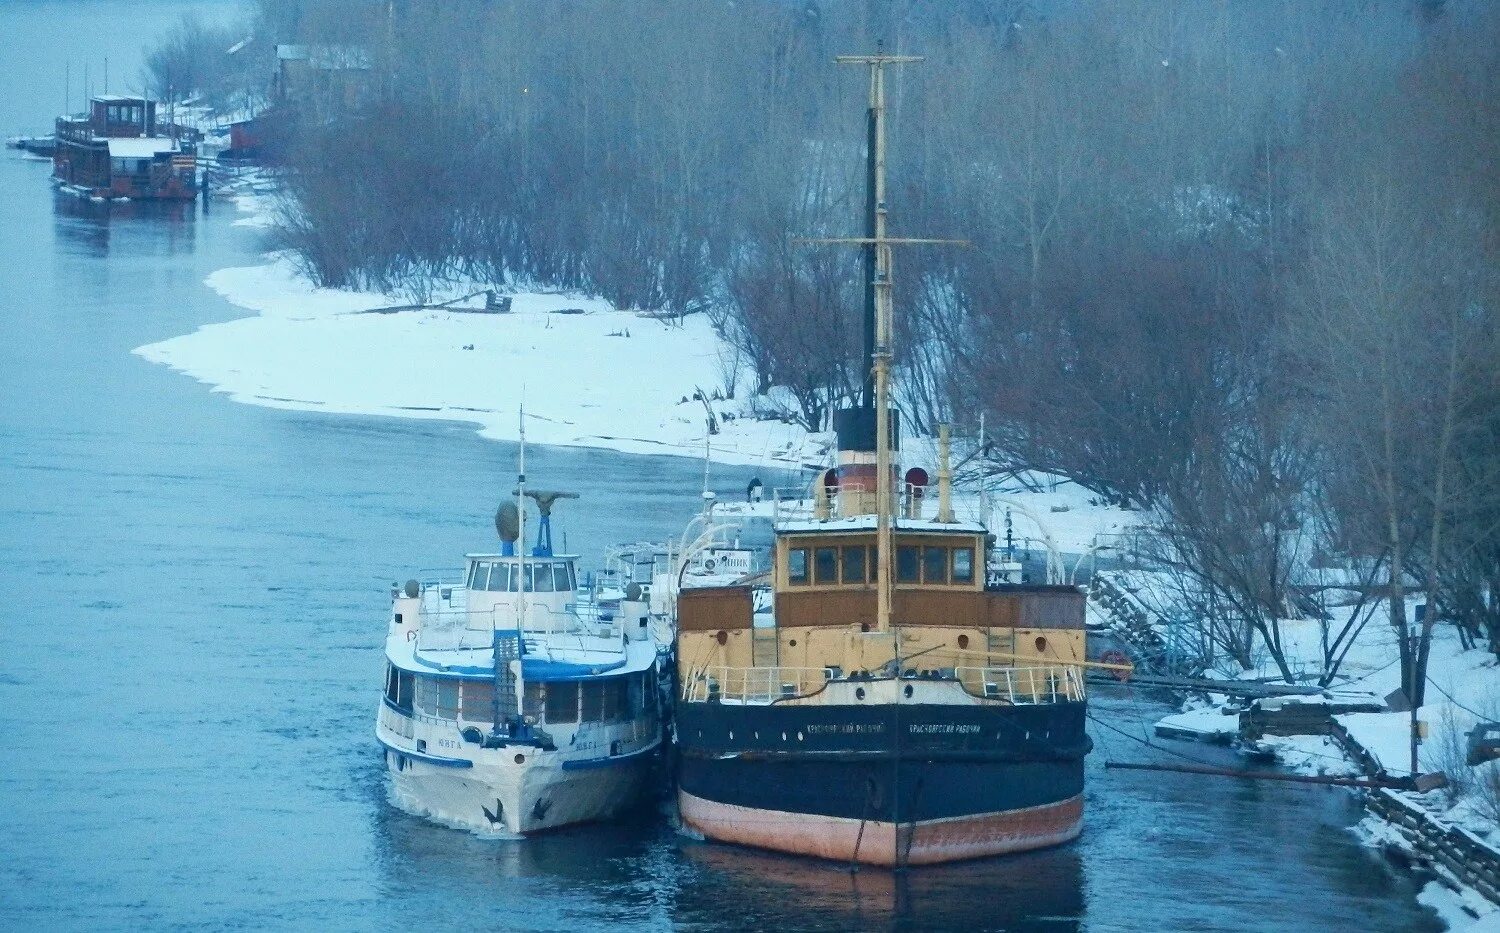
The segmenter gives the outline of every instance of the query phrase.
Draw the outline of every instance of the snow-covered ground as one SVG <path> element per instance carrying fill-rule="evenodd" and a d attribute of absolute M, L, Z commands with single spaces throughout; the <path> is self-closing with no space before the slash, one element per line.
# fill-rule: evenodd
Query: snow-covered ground
<path fill-rule="evenodd" d="M 242 402 L 299 410 L 474 421 L 485 437 L 514 441 L 519 435 L 518 409 L 525 402 L 528 441 L 549 445 L 601 447 L 634 453 L 703 456 L 707 433 L 705 404 L 693 397 L 700 392 L 712 396 L 720 385 L 720 341 L 705 315 L 690 315 L 679 324 L 614 309 L 603 301 L 565 294 L 517 293 L 508 315 L 438 310 L 362 313 L 407 302 L 387 295 L 316 288 L 297 275 L 289 259 L 275 256 L 265 265 L 219 270 L 207 283 L 231 302 L 255 314 L 135 349 L 136 354 L 185 373 Z M 788 466 L 824 463 L 830 440 L 780 420 L 755 418 L 743 400 L 712 402 L 721 430 L 708 439 L 715 462 Z M 264 215 L 258 211 L 245 219 L 259 224 Z"/>

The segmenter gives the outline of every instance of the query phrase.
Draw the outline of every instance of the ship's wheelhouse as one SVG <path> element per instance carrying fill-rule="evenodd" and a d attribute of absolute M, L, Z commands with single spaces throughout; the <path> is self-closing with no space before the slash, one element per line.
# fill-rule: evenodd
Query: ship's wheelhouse
<path fill-rule="evenodd" d="M 874 517 L 788 522 L 777 532 L 768 600 L 747 586 L 692 589 L 679 594 L 679 672 L 686 686 L 714 678 L 706 671 L 719 671 L 722 683 L 767 684 L 778 702 L 813 693 L 834 679 L 880 677 L 961 680 L 982 697 L 998 691 L 1011 695 L 1018 675 L 1028 686 L 1040 678 L 1050 699 L 1060 676 L 1072 692 L 1078 663 L 1084 660 L 1084 596 L 1076 587 L 1008 584 L 986 579 L 986 529 L 975 523 L 902 520 L 892 532 L 891 628 L 882 632 L 878 624 L 878 545 Z"/>

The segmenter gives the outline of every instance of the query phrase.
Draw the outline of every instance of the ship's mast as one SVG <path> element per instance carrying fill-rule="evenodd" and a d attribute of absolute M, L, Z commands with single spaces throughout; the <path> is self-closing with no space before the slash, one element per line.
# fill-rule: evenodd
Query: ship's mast
<path fill-rule="evenodd" d="M 523 640 L 526 621 L 527 566 L 526 557 L 527 550 L 526 531 L 526 482 L 525 459 L 526 447 L 524 401 L 522 402 L 518 414 L 519 435 L 518 474 L 516 491 L 520 548 L 518 552 L 518 633 Z"/>
<path fill-rule="evenodd" d="M 888 235 L 885 166 L 886 155 L 885 104 L 885 66 L 921 62 L 923 57 L 880 53 L 872 55 L 845 55 L 835 57 L 838 64 L 867 65 L 870 70 L 868 122 L 867 229 L 864 237 L 820 241 L 859 244 L 866 250 L 867 292 L 866 348 L 870 359 L 870 372 L 865 403 L 873 406 L 875 423 L 877 548 L 876 563 L 877 599 L 877 631 L 890 632 L 894 582 L 892 529 L 895 511 L 889 387 L 893 348 L 892 245 L 961 242 L 935 239 L 892 238 Z"/>

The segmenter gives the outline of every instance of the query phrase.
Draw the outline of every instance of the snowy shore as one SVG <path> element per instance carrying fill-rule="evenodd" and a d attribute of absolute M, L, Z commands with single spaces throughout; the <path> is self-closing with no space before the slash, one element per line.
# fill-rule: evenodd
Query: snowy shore
<path fill-rule="evenodd" d="M 1421 794 L 1406 790 L 1399 793 L 1445 824 L 1460 827 L 1487 841 L 1495 836 L 1497 799 L 1484 790 L 1500 778 L 1500 760 L 1471 767 L 1464 760 L 1466 732 L 1482 719 L 1494 719 L 1500 708 L 1500 675 L 1494 656 L 1481 649 L 1464 650 L 1451 626 L 1442 626 L 1435 632 L 1429 671 L 1429 697 L 1417 716 L 1431 727 L 1428 737 L 1419 747 L 1419 772 L 1447 772 L 1451 786 Z M 1371 756 L 1382 771 L 1395 779 L 1411 776 L 1409 712 L 1346 713 L 1335 717 L 1352 741 Z M 1375 622 L 1367 627 L 1351 651 L 1336 688 L 1339 693 L 1383 697 L 1400 686 L 1400 673 L 1388 628 Z M 1437 913 L 1454 933 L 1500 932 L 1500 908 L 1452 876 L 1428 882 L 1419 900 Z M 1300 774 L 1349 776 L 1362 771 L 1328 735 L 1265 736 L 1253 745 L 1257 751 L 1272 751 L 1283 767 Z M 1238 735 L 1238 716 L 1228 715 L 1222 702 L 1165 717 L 1156 724 L 1159 735 L 1227 743 Z M 1409 859 L 1420 862 L 1406 833 L 1372 811 L 1354 828 L 1358 837 L 1370 847 L 1406 852 Z M 1317 626 L 1308 620 L 1282 620 L 1293 656 L 1300 666 L 1315 663 L 1312 639 L 1296 637 Z"/>
<path fill-rule="evenodd" d="M 679 324 L 616 310 L 602 301 L 563 294 L 517 293 L 508 314 L 491 314 L 460 310 L 367 311 L 405 303 L 388 295 L 317 288 L 298 276 L 288 260 L 275 256 L 266 265 L 219 270 L 206 283 L 232 303 L 257 314 L 242 319 L 200 327 L 196 332 L 135 349 L 142 358 L 174 368 L 241 402 L 290 409 L 476 422 L 483 436 L 506 441 L 518 438 L 518 407 L 525 402 L 528 440 L 541 444 L 608 448 L 631 453 L 703 456 L 707 432 L 705 404 L 693 397 L 700 391 L 711 396 L 719 384 L 720 341 L 704 315 L 690 315 Z M 713 402 L 722 429 L 709 440 L 716 463 L 793 466 L 826 460 L 826 440 L 782 421 L 744 418 L 743 404 Z"/>

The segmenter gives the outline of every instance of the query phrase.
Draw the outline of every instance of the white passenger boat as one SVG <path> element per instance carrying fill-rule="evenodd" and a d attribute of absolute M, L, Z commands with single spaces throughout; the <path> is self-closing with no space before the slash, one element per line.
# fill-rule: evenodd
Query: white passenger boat
<path fill-rule="evenodd" d="M 552 553 L 549 511 L 560 493 L 518 490 L 517 502 L 533 499 L 542 515 L 535 546 L 525 553 L 524 512 L 507 501 L 495 519 L 503 543 L 500 553 L 467 554 L 463 581 L 410 581 L 394 592 L 386 649 L 386 684 L 375 727 L 392 783 L 392 802 L 409 812 L 483 834 L 524 834 L 618 815 L 636 801 L 654 770 L 663 735 L 661 705 L 657 684 L 658 646 L 651 637 L 645 604 L 626 600 L 605 617 L 578 587 L 577 556 Z"/>

